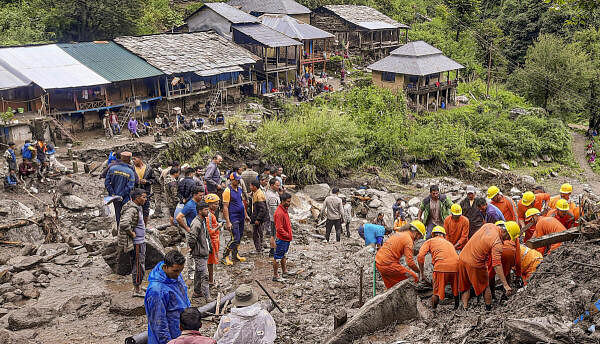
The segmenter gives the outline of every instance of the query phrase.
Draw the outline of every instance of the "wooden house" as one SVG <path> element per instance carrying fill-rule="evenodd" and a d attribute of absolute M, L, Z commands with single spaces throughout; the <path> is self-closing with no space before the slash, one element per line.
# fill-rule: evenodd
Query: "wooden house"
<path fill-rule="evenodd" d="M 338 42 L 342 47 L 355 52 L 363 56 L 372 56 L 378 58 L 385 56 L 392 50 L 400 46 L 403 42 L 407 42 L 408 31 L 409 27 L 390 18 L 370 7 L 355 5 L 327 5 L 315 9 L 311 15 L 311 25 L 334 34 Z"/>
<path fill-rule="evenodd" d="M 189 32 L 194 32 L 212 30 L 224 37 L 232 39 L 232 25 L 241 24 L 246 24 L 259 23 L 258 18 L 222 2 L 215 2 L 213 3 L 206 3 L 196 11 L 186 18 L 185 21 L 187 28 Z"/>
<path fill-rule="evenodd" d="M 303 46 L 298 63 L 298 70 L 300 74 L 307 72 L 314 73 L 314 67 L 315 63 L 322 63 L 324 72 L 326 67 L 326 61 L 332 56 L 334 35 L 286 15 L 279 15 L 265 14 L 259 18 L 262 24 L 271 28 L 287 36 L 302 42 Z"/>
<path fill-rule="evenodd" d="M 310 17 L 311 11 L 306 7 L 292 0 L 230 0 L 228 4 L 250 14 L 257 17 L 266 14 L 280 14 L 287 15 L 306 23 L 310 23 Z"/>
<path fill-rule="evenodd" d="M 432 109 L 445 108 L 450 104 L 455 104 L 456 90 L 458 83 L 459 70 L 465 68 L 461 64 L 443 55 L 441 51 L 423 41 L 414 41 L 406 44 L 395 50 L 388 56 L 372 64 L 368 68 L 372 70 L 372 79 L 374 84 L 397 91 L 405 91 L 409 105 L 417 110 L 424 109 L 428 111 Z"/>
<path fill-rule="evenodd" d="M 238 97 L 242 91 L 252 93 L 254 81 L 252 66 L 259 58 L 236 44 L 212 31 L 204 32 L 117 37 L 114 41 L 164 73 L 159 83 L 160 94 L 166 103 L 167 112 L 174 106 L 180 107 L 185 111 L 204 107 L 198 103 L 203 104 L 210 100 L 215 102 L 228 97 Z M 178 104 L 171 104 L 177 100 Z"/>

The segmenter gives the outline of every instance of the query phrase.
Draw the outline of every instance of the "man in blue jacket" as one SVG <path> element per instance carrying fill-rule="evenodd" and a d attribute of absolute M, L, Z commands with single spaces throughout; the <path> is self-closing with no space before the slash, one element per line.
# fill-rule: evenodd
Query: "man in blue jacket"
<path fill-rule="evenodd" d="M 165 344 L 181 335 L 179 320 L 181 312 L 192 305 L 187 296 L 188 289 L 181 275 L 183 269 L 185 264 L 185 258 L 179 251 L 173 250 L 165 255 L 164 261 L 158 263 L 150 273 L 148 278 L 149 284 L 145 296 L 144 304 L 148 322 L 148 344 Z"/>
<path fill-rule="evenodd" d="M 118 226 L 120 222 L 120 215 L 122 207 L 130 198 L 130 193 L 133 189 L 136 181 L 136 175 L 133 168 L 130 164 L 130 160 L 132 156 L 132 152 L 122 152 L 120 155 L 120 162 L 112 165 L 107 172 L 105 180 L 105 186 L 109 196 L 118 196 L 122 197 L 122 200 L 117 200 L 113 201 L 116 221 Z"/>

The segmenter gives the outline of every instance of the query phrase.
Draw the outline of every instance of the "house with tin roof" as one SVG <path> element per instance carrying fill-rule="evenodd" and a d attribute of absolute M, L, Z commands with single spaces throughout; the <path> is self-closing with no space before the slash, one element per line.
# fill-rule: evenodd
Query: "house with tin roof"
<path fill-rule="evenodd" d="M 310 18 L 311 10 L 304 6 L 292 0 L 231 0 L 226 3 L 254 16 L 260 16 L 264 14 L 280 14 L 287 15 L 306 23 L 310 23 Z"/>

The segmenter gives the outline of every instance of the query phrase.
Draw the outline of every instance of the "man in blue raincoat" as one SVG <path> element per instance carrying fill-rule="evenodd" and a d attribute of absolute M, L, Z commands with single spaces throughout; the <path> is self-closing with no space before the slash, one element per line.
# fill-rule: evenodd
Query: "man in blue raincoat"
<path fill-rule="evenodd" d="M 149 284 L 145 296 L 145 309 L 148 321 L 148 344 L 166 344 L 171 340 L 178 337 L 181 333 L 179 325 L 180 313 L 191 305 L 187 295 L 187 287 L 181 275 L 183 269 L 185 264 L 185 257 L 179 252 L 174 250 L 169 252 L 165 256 L 164 261 L 158 263 L 150 273 L 148 278 Z"/>

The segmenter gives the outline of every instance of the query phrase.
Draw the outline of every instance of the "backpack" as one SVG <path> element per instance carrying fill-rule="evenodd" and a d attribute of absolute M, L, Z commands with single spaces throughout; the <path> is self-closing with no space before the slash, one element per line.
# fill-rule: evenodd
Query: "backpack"
<path fill-rule="evenodd" d="M 32 153 L 30 149 L 28 148 L 32 145 L 30 143 L 26 143 L 23 147 L 21 151 L 22 157 L 25 159 L 32 159 Z"/>

